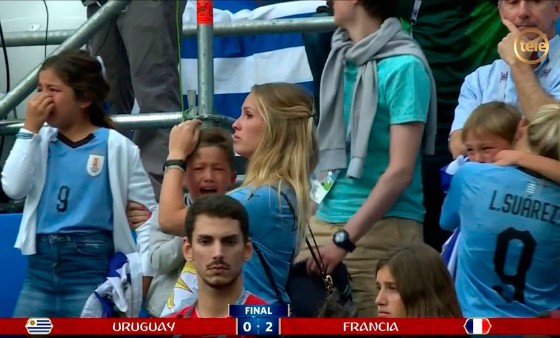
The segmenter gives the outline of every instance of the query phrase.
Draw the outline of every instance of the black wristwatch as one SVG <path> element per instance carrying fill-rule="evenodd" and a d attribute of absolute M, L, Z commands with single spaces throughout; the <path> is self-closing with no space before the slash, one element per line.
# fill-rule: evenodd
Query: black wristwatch
<path fill-rule="evenodd" d="M 340 229 L 333 234 L 333 240 L 334 244 L 343 249 L 349 252 L 353 252 L 356 247 L 356 245 L 350 240 L 349 235 L 347 231 L 343 229 Z"/>
<path fill-rule="evenodd" d="M 166 160 L 164 163 L 163 168 L 163 172 L 165 172 L 167 167 L 170 166 L 175 165 L 181 167 L 184 171 L 186 168 L 186 164 L 184 160 L 176 159 L 172 159 L 170 160 Z"/>

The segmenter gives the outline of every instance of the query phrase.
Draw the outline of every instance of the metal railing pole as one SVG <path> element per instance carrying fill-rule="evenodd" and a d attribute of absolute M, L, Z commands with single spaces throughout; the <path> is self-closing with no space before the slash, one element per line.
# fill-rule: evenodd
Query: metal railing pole
<path fill-rule="evenodd" d="M 183 118 L 183 112 L 159 113 L 127 114 L 111 115 L 111 118 L 119 129 L 135 129 L 152 128 L 169 128 L 181 122 Z M 0 121 L 0 135 L 15 135 L 22 126 L 23 128 L 24 120 L 20 119 L 21 120 Z M 224 128 L 231 128 L 232 123 L 236 120 L 230 117 L 222 115 L 213 115 L 204 117 L 203 121 L 216 126 L 220 126 Z"/>
<path fill-rule="evenodd" d="M 17 47 L 42 45 L 59 45 L 76 31 L 72 29 L 65 29 L 63 30 L 49 30 L 48 32 L 42 31 L 38 31 L 30 32 L 26 31 L 10 32 L 4 32 L 6 47 Z M 0 40 L 0 46 L 2 46 L 2 42 Z M 44 37 L 46 32 L 46 38 Z"/>
<path fill-rule="evenodd" d="M 213 25 L 213 36 L 225 36 L 255 34 L 280 33 L 298 32 L 319 31 L 333 31 L 336 27 L 332 17 L 327 16 L 325 17 L 295 18 L 291 19 L 256 20 L 225 23 L 217 23 Z M 23 32 L 9 32 L 5 33 L 6 46 L 9 47 L 43 45 L 45 44 L 45 31 Z M 56 45 L 61 43 L 75 32 L 74 30 L 53 30 L 48 32 L 46 43 L 48 45 Z M 183 24 L 182 36 L 187 37 L 193 37 L 197 35 L 197 24 Z"/>
<path fill-rule="evenodd" d="M 104 24 L 110 19 L 115 16 L 127 6 L 130 0 L 117 0 L 119 1 L 110 0 L 97 11 L 92 17 L 76 30 L 74 34 L 67 38 L 52 54 L 60 53 L 60 51 L 72 48 L 78 48 L 84 45 L 91 36 Z M 0 119 L 4 119 L 8 114 L 12 110 L 30 94 L 36 86 L 37 79 L 37 75 L 40 65 L 38 65 L 0 101 Z"/>
<path fill-rule="evenodd" d="M 214 25 L 214 36 L 221 36 L 244 35 L 277 33 L 297 33 L 313 31 L 333 31 L 336 27 L 332 16 L 316 17 L 300 18 L 284 19 L 262 20 L 252 20 L 224 23 L 219 23 Z M 189 37 L 190 25 L 185 25 L 183 31 L 184 35 Z"/>
<path fill-rule="evenodd" d="M 213 58 L 213 0 L 197 0 L 197 28 L 198 76 L 198 106 L 197 111 L 198 115 L 203 116 L 213 115 L 214 111 L 213 99 L 214 85 Z"/>

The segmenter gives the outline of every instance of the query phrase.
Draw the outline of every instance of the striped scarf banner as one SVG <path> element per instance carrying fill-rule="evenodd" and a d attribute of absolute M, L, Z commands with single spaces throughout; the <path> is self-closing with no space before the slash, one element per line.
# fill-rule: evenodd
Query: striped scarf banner
<path fill-rule="evenodd" d="M 214 102 L 215 110 L 220 114 L 235 118 L 239 116 L 242 103 L 253 85 L 274 82 L 300 83 L 309 90 L 313 90 L 312 77 L 306 55 L 301 33 L 279 33 L 254 35 L 218 37 L 214 37 Z M 237 0 L 235 1 L 214 1 L 214 23 L 220 23 L 251 20 L 267 20 L 283 18 L 308 17 L 314 14 L 317 7 L 325 5 L 325 1 L 288 1 L 256 8 L 255 1 Z M 187 90 L 197 90 L 197 43 L 196 38 L 183 38 L 181 49 L 182 58 L 181 63 L 183 75 L 182 82 L 185 103 Z M 196 5 L 195 1 L 188 1 L 183 17 L 184 24 L 196 24 Z"/>

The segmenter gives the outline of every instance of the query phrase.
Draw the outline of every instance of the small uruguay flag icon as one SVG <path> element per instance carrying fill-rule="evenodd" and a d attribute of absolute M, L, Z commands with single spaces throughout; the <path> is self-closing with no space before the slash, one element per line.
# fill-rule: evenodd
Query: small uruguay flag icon
<path fill-rule="evenodd" d="M 25 328 L 26 326 L 27 332 L 31 335 L 47 335 L 51 333 L 53 326 L 52 321 L 48 318 L 29 318 L 27 322 Z"/>
<path fill-rule="evenodd" d="M 490 332 L 491 326 L 489 319 L 485 318 L 470 318 L 466 320 L 464 327 L 467 334 L 474 335 L 486 335 Z"/>

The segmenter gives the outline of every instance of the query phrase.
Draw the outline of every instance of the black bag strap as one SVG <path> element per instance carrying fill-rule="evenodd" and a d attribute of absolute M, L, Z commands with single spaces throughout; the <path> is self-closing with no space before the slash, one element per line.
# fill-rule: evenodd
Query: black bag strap
<path fill-rule="evenodd" d="M 259 247 L 254 243 L 253 242 L 253 247 L 258 257 L 270 283 L 272 285 L 277 298 L 280 302 L 285 303 L 279 290 L 274 280 L 271 269 Z"/>
<path fill-rule="evenodd" d="M 277 298 L 279 301 L 285 304 L 286 303 L 283 298 L 278 288 L 271 270 L 269 265 L 264 256 L 260 248 L 253 242 L 253 247 L 261 263 L 269 281 L 273 288 Z M 294 217 L 294 223 L 297 224 L 297 215 L 293 206 L 289 198 L 283 191 L 279 191 L 280 195 L 281 195 L 286 202 L 288 206 Z M 271 186 L 272 189 L 278 191 L 275 187 Z M 295 249 L 291 256 L 293 257 L 295 253 Z"/>
<path fill-rule="evenodd" d="M 306 244 L 319 270 L 321 277 L 326 288 L 329 293 L 334 292 L 334 286 L 332 278 L 327 272 L 326 268 L 323 263 L 319 248 L 310 226 L 311 225 L 307 224 L 307 229 L 313 241 L 315 248 L 311 244 L 308 238 L 306 236 Z M 270 283 L 274 289 L 277 299 L 283 303 L 285 303 L 278 288 L 269 265 L 264 256 L 260 248 L 253 242 L 253 247 L 256 252 L 258 257 Z M 280 194 L 286 202 L 294 217 L 294 221 L 297 225 L 297 215 L 293 206 L 288 196 L 283 191 L 279 191 Z M 278 191 L 273 185 L 271 188 Z M 292 259 L 295 253 L 295 248 L 292 257 Z"/>
<path fill-rule="evenodd" d="M 311 226 L 307 223 L 307 229 L 314 243 L 317 254 L 315 254 L 313 246 L 310 243 L 308 238 L 306 236 L 306 244 L 309 250 L 311 255 L 320 271 L 320 274 L 323 281 L 328 292 L 331 293 L 334 289 L 334 285 L 331 276 L 327 272 L 326 268 L 323 263 L 319 248 L 315 238 L 312 231 Z M 284 192 L 280 191 L 280 193 L 285 200 L 294 217 L 295 223 L 297 223 L 297 215 L 295 209 L 287 196 Z M 294 257 L 295 249 L 291 256 Z M 275 190 L 277 188 L 271 187 Z M 276 284 L 273 285 L 276 286 Z"/>
<path fill-rule="evenodd" d="M 317 266 L 322 279 L 327 290 L 331 294 L 334 290 L 334 286 L 332 278 L 327 272 L 326 268 L 323 263 L 319 248 L 310 226 L 308 225 L 307 229 L 308 229 L 312 239 L 314 243 L 315 249 L 311 244 L 308 238 L 306 236 L 306 243 L 311 255 Z M 316 249 L 317 253 L 313 250 Z"/>

